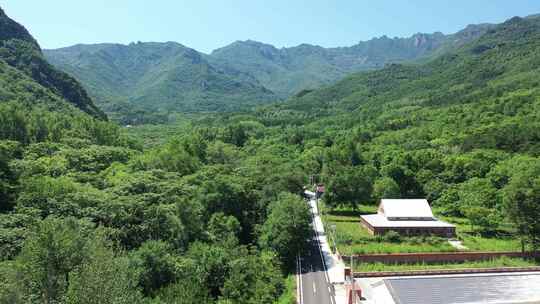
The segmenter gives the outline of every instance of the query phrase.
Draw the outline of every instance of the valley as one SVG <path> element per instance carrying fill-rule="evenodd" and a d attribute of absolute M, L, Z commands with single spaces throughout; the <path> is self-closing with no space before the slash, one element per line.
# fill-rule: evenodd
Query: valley
<path fill-rule="evenodd" d="M 341 48 L 325 48 L 309 45 L 281 49 L 254 41 L 239 41 L 206 55 L 176 42 L 78 45 L 44 52 L 26 28 L 0 10 L 0 303 L 66 303 L 215 304 L 295 303 L 297 292 L 308 290 L 307 300 L 325 303 L 341 299 L 326 280 L 325 263 L 313 233 L 314 229 L 342 255 L 459 252 L 444 237 L 401 235 L 394 231 L 375 236 L 359 224 L 361 215 L 377 213 L 381 198 L 426 199 L 435 216 L 456 226 L 455 240 L 471 251 L 531 253 L 523 257 L 454 263 L 356 264 L 351 271 L 366 272 L 515 267 L 536 270 L 540 238 L 540 37 L 540 16 L 514 17 L 499 24 L 472 25 L 454 34 L 418 34 L 408 38 L 382 37 Z M 316 184 L 326 189 L 319 201 L 301 199 Z M 320 214 L 325 228 L 313 224 L 313 214 Z M 307 280 L 297 291 L 297 275 Z"/>

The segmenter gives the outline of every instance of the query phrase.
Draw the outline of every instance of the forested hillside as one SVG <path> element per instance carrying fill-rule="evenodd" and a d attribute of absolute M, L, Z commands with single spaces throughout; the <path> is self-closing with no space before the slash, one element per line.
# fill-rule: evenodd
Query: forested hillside
<path fill-rule="evenodd" d="M 82 87 L 78 84 L 76 80 L 67 74 L 56 69 L 45 60 L 38 44 L 24 27 L 7 17 L 3 10 L 0 9 L 0 58 L 1 64 L 5 63 L 10 66 L 25 74 L 33 80 L 49 90 L 54 94 L 66 100 L 85 112 L 96 117 L 105 118 L 104 114 L 94 104 Z M 8 84 L 1 88 L 8 88 Z M 5 100 L 5 96 L 0 96 Z"/>
<path fill-rule="evenodd" d="M 292 292 L 285 279 L 293 268 L 296 254 L 302 251 L 311 234 L 309 209 L 296 195 L 303 182 L 303 175 L 292 168 L 285 155 L 253 155 L 241 148 L 250 134 L 239 128 L 227 127 L 212 131 L 194 130 L 178 135 L 167 144 L 144 151 L 138 140 L 126 135 L 118 125 L 103 120 L 101 113 L 93 117 L 79 110 L 63 97 L 62 91 L 43 86 L 20 70 L 34 70 L 36 61 L 18 61 L 15 68 L 0 60 L 1 101 L 0 106 L 0 303 L 275 303 L 282 295 L 286 304 Z M 11 45 L 12 54 L 26 50 L 24 45 Z M 0 27 L 0 37 L 5 37 L 10 27 Z M 84 92 L 74 80 L 72 85 L 84 96 Z M 41 76 L 45 77 L 50 70 L 45 70 Z"/>
<path fill-rule="evenodd" d="M 379 71 L 353 75 L 333 86 L 298 96 L 283 104 L 261 109 L 255 117 L 263 124 L 281 126 L 289 124 L 288 141 L 303 149 L 302 158 L 327 184 L 329 191 L 326 201 L 331 206 L 377 200 L 382 197 L 426 197 L 444 214 L 468 218 L 483 234 L 496 235 L 501 227 L 513 223 L 518 232 L 529 245 L 538 248 L 540 223 L 538 202 L 540 192 L 538 176 L 540 168 L 540 96 L 538 75 L 540 71 L 540 19 L 515 17 L 489 31 L 478 40 L 437 58 L 424 65 L 392 65 Z"/>

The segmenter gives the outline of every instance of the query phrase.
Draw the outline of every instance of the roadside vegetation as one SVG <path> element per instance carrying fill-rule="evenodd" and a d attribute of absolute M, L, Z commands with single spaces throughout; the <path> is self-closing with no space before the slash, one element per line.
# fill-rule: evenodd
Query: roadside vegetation
<path fill-rule="evenodd" d="M 460 269 L 488 268 L 503 267 L 527 267 L 540 265 L 539 263 L 531 260 L 501 257 L 493 260 L 472 262 L 454 263 L 450 263 L 428 264 L 424 263 L 410 264 L 394 264 L 372 263 L 359 263 L 354 265 L 354 272 L 371 272 L 394 271 L 403 271 L 426 270 Z"/>
<path fill-rule="evenodd" d="M 286 280 L 285 285 L 285 290 L 281 296 L 275 304 L 296 304 L 296 291 L 297 293 L 296 286 L 296 277 L 293 275 L 289 275 Z"/>

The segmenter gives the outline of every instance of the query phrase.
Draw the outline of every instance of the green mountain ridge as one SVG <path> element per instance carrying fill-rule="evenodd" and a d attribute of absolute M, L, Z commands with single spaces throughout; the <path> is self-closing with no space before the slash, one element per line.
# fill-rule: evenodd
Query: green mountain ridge
<path fill-rule="evenodd" d="M 524 18 L 515 17 L 491 29 L 478 39 L 420 65 L 406 64 L 394 64 L 377 71 L 354 74 L 331 86 L 302 95 L 276 106 L 279 110 L 302 111 L 308 104 L 320 110 L 323 116 L 349 112 L 364 113 L 367 106 L 379 107 L 386 103 L 392 102 L 413 107 L 426 107 L 468 103 L 478 97 L 479 92 L 493 94 L 497 97 L 510 92 L 493 89 L 493 82 L 510 77 L 512 84 L 533 89 L 538 82 L 532 76 L 538 66 L 536 62 L 538 55 L 534 52 L 539 42 L 538 26 L 540 19 L 532 17 Z"/>
<path fill-rule="evenodd" d="M 271 45 L 249 40 L 245 41 L 238 41 L 230 45 L 212 52 L 210 56 L 217 65 L 230 65 L 239 70 L 245 71 L 251 74 L 264 85 L 281 96 L 286 97 L 306 89 L 312 89 L 332 83 L 354 72 L 379 69 L 390 63 L 421 60 L 430 58 L 460 46 L 481 36 L 494 25 L 488 24 L 468 25 L 464 30 L 450 35 L 445 35 L 439 32 L 431 34 L 418 33 L 407 38 L 391 38 L 384 36 L 361 42 L 350 47 L 326 48 L 308 44 L 304 44 L 294 47 L 278 49 Z"/>
<path fill-rule="evenodd" d="M 127 46 L 116 44 L 82 45 L 51 51 L 44 51 L 48 59 L 58 67 L 75 76 L 83 83 L 99 104 L 109 111 L 120 103 L 128 103 L 134 107 L 148 110 L 189 112 L 196 111 L 231 111 L 275 100 L 276 96 L 253 79 L 246 81 L 249 77 L 237 71 L 218 69 L 208 63 L 203 55 L 194 50 L 173 42 L 165 43 L 134 43 Z"/>
<path fill-rule="evenodd" d="M 378 69 L 389 63 L 427 59 L 476 39 L 488 30 L 492 24 L 470 25 L 456 34 L 446 35 L 441 33 L 425 34 L 416 34 L 408 38 L 389 38 L 385 36 L 356 44 L 350 47 L 330 48 L 304 44 L 295 47 L 279 49 L 271 45 L 249 40 L 236 42 L 207 54 L 201 53 L 174 42 L 158 43 L 133 43 L 128 45 L 112 44 L 80 45 L 54 50 L 45 50 L 45 55 L 52 64 L 77 78 L 107 113 L 134 111 L 181 111 L 185 112 L 216 111 L 234 111 L 286 98 L 303 90 L 317 88 L 334 82 L 353 72 Z"/>

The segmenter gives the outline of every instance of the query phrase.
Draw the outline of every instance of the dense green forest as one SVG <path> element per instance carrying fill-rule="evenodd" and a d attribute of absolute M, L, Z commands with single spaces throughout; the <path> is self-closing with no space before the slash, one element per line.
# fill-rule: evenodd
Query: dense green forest
<path fill-rule="evenodd" d="M 466 217 L 477 227 L 480 233 L 496 235 L 501 227 L 510 222 L 527 245 L 538 249 L 540 233 L 539 199 L 540 107 L 539 74 L 540 51 L 540 19 L 515 17 L 489 31 L 478 40 L 421 65 L 391 65 L 383 70 L 353 75 L 333 86 L 311 92 L 307 91 L 280 105 L 260 109 L 255 116 L 262 124 L 279 126 L 288 125 L 289 141 L 303 148 L 302 158 L 327 184 L 329 191 L 325 200 L 330 206 L 375 201 L 382 197 L 426 197 L 446 215 Z"/>
<path fill-rule="evenodd" d="M 142 127 L 126 129 L 107 121 L 88 103 L 83 106 L 59 89 L 25 71 L 24 61 L 14 65 L 0 57 L 0 287 L 0 303 L 275 303 L 287 288 L 285 277 L 293 271 L 295 256 L 304 249 L 311 235 L 309 208 L 298 195 L 312 174 L 327 185 L 325 203 L 331 207 L 375 203 L 380 197 L 426 197 L 446 215 L 469 218 L 480 234 L 495 236 L 508 231 L 499 229 L 508 224 L 527 250 L 540 247 L 540 96 L 538 75 L 540 66 L 540 18 L 514 18 L 491 29 L 479 39 L 421 65 L 391 65 L 381 70 L 355 74 L 327 88 L 302 92 L 283 103 L 258 108 L 248 112 L 196 116 L 180 126 L 163 125 L 150 129 Z M 4 16 L 2 30 L 18 26 Z M 17 36 L 1 34 L 0 38 L 10 40 Z M 167 136 L 164 144 L 154 138 Z M 10 50 L 20 56 L 17 47 Z"/>
<path fill-rule="evenodd" d="M 60 75 L 65 79 L 71 79 L 44 62 L 37 44 L 33 43 L 33 54 L 26 54 L 26 47 L 12 47 L 0 61 L 0 82 L 2 86 L 0 116 L 0 303 L 274 303 L 286 289 L 285 278 L 291 271 L 297 253 L 302 251 L 311 233 L 309 211 L 296 194 L 303 183 L 303 175 L 292 167 L 286 155 L 262 154 L 252 155 L 241 148 L 250 134 L 239 128 L 225 128 L 218 130 L 194 130 L 171 139 L 167 144 L 144 151 L 140 141 L 125 134 L 119 126 L 104 120 L 100 112 L 90 112 L 94 107 L 90 100 L 70 99 L 71 95 L 42 79 L 48 75 Z M 30 37 L 23 27 L 3 15 L 1 31 L 15 29 L 15 33 L 1 33 L 6 45 L 22 36 L 30 44 Z M 72 83 L 82 94 L 75 96 L 87 96 L 77 83 Z M 11 57 L 23 59 L 10 65 Z"/>
<path fill-rule="evenodd" d="M 480 234 L 494 236 L 509 233 L 508 225 L 514 226 L 513 234 L 522 238 L 525 249 L 538 248 L 540 232 L 538 173 L 540 148 L 540 96 L 538 79 L 540 56 L 540 17 L 515 17 L 489 30 L 484 36 L 456 50 L 444 54 L 422 65 L 390 65 L 382 70 L 352 75 L 334 85 L 319 90 L 302 92 L 284 103 L 261 108 L 250 114 L 222 116 L 216 120 L 200 120 L 198 126 L 257 123 L 264 134 L 247 141 L 251 145 L 266 148 L 282 145 L 288 149 L 295 147 L 304 170 L 327 184 L 326 204 L 331 207 L 346 205 L 353 207 L 361 203 L 374 203 L 382 197 L 427 197 L 443 215 L 468 218 Z"/>

